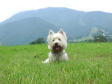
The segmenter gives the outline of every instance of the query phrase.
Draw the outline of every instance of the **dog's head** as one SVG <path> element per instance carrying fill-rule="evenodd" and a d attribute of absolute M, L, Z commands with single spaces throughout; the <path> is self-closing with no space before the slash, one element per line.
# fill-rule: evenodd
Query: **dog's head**
<path fill-rule="evenodd" d="M 66 33 L 61 29 L 60 28 L 59 32 L 55 33 L 51 30 L 49 31 L 48 40 L 48 47 L 51 51 L 56 52 L 54 53 L 60 52 L 67 47 L 67 40 Z"/>

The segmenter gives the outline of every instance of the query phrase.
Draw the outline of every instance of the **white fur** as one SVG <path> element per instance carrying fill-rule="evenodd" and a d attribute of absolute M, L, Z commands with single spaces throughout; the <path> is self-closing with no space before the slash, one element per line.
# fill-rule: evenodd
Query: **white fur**
<path fill-rule="evenodd" d="M 58 33 L 54 33 L 51 29 L 49 32 L 48 39 L 48 49 L 50 49 L 50 50 L 49 54 L 48 59 L 47 58 L 44 62 L 43 60 L 42 63 L 49 63 L 53 61 L 68 61 L 68 56 L 66 52 L 65 51 L 66 47 L 67 49 L 67 38 L 65 33 L 61 28 L 60 31 Z M 58 53 L 56 53 L 52 52 L 53 48 L 53 47 L 55 43 L 58 43 L 62 48 L 62 50 Z M 59 39 L 60 39 L 60 40 L 59 41 Z"/>

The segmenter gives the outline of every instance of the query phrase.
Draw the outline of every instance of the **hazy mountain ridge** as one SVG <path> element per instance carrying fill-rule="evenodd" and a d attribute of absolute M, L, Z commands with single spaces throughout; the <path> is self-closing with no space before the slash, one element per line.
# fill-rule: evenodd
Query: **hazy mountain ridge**
<path fill-rule="evenodd" d="M 2 30 L 0 32 L 1 32 L 0 35 L 1 36 L 0 39 L 2 44 L 7 45 L 16 45 L 27 44 L 32 41 L 38 38 L 38 37 L 42 37 L 46 38 L 46 37 L 48 33 L 49 28 L 53 29 L 54 27 L 54 29 L 57 28 L 53 25 L 39 18 L 35 17 L 29 17 L 31 18 L 27 18 L 12 22 L 8 23 L 4 24 L 6 25 L 1 25 L 0 27 Z"/>
<path fill-rule="evenodd" d="M 111 34 L 112 30 L 112 23 L 111 25 L 112 19 L 112 13 L 98 12 L 100 11 L 92 12 L 85 12 L 71 9 L 65 8 L 49 7 L 51 8 L 45 8 L 37 10 L 34 10 L 22 12 L 16 14 L 10 18 L 6 20 L 0 24 L 0 41 L 1 43 L 6 45 L 27 44 L 35 39 L 39 37 L 43 37 L 46 38 L 48 33 L 49 29 L 54 29 L 56 32 L 59 28 L 63 28 L 66 33 L 67 33 L 68 39 L 73 40 L 77 38 L 78 37 L 85 37 L 89 35 L 90 35 L 91 30 L 95 27 L 96 27 L 100 30 L 105 30 L 110 32 Z M 29 32 L 29 31 L 33 33 L 31 35 Z M 16 39 L 19 38 L 18 40 Z M 17 34 L 14 34 L 15 33 Z M 23 37 L 25 38 L 22 38 Z"/>

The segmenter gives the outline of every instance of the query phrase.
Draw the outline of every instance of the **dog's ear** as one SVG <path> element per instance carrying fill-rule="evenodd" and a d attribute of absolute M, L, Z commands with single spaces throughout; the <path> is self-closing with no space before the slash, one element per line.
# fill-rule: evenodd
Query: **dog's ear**
<path fill-rule="evenodd" d="M 49 32 L 48 39 L 48 43 L 50 43 L 50 39 L 51 39 L 54 33 L 53 30 L 50 30 Z"/>
<path fill-rule="evenodd" d="M 52 30 L 50 30 L 49 33 L 50 36 L 54 34 L 54 31 Z"/>
<path fill-rule="evenodd" d="M 51 31 L 50 29 L 49 34 L 47 39 L 48 43 L 48 49 L 51 49 L 50 43 L 51 41 L 51 39 L 54 33 L 52 29 Z"/>
<path fill-rule="evenodd" d="M 60 35 L 61 33 L 64 37 L 66 41 L 67 39 L 66 33 L 62 30 L 64 29 L 60 29 L 59 31 Z"/>

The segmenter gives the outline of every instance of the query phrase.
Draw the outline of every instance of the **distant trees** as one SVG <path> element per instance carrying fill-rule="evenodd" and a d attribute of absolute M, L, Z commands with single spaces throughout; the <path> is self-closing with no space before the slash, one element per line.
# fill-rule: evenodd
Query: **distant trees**
<path fill-rule="evenodd" d="M 36 40 L 29 43 L 31 44 L 40 44 L 45 43 L 45 42 L 44 38 L 41 37 Z"/>
<path fill-rule="evenodd" d="M 105 36 L 101 35 L 96 35 L 94 38 L 94 42 L 107 42 L 107 40 Z"/>
<path fill-rule="evenodd" d="M 107 36 L 108 36 L 105 32 L 101 31 L 98 31 L 98 32 L 92 35 L 91 38 L 85 40 L 82 42 L 107 42 L 108 40 Z"/>
<path fill-rule="evenodd" d="M 96 35 L 94 35 L 94 40 L 93 38 L 94 42 L 107 42 L 108 41 L 104 32 L 100 31 L 99 32 L 98 31 Z"/>
<path fill-rule="evenodd" d="M 87 41 L 89 42 L 107 42 L 108 41 L 105 34 L 103 33 L 105 32 L 100 31 L 96 33 L 93 37 L 94 38 Z"/>

